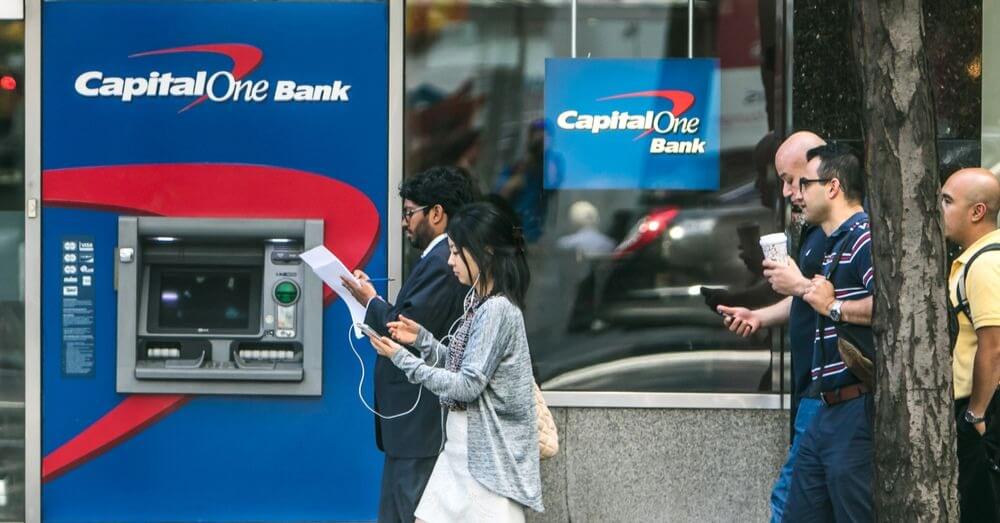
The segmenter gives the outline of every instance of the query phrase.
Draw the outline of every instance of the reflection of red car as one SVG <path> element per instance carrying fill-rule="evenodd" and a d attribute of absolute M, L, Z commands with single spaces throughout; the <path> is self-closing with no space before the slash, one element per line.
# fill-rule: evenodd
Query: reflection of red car
<path fill-rule="evenodd" d="M 617 247 L 614 252 L 614 258 L 623 259 L 641 250 L 658 239 L 678 214 L 678 208 L 672 206 L 654 210 L 639 220 L 633 229 Z"/>
<path fill-rule="evenodd" d="M 721 325 L 718 316 L 705 307 L 700 291 L 700 287 L 738 288 L 743 286 L 753 277 L 739 255 L 737 228 L 746 223 L 758 224 L 762 235 L 778 230 L 772 210 L 762 206 L 752 184 L 744 184 L 725 192 L 703 196 L 697 199 L 657 206 L 640 216 L 633 227 L 616 249 L 611 259 L 601 264 L 595 283 L 595 317 L 606 323 L 635 326 L 670 325 Z"/>

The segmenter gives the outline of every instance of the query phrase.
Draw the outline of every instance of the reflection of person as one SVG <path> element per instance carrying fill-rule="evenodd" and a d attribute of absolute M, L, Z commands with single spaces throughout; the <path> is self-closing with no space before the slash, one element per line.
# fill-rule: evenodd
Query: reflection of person
<path fill-rule="evenodd" d="M 597 208 L 588 201 L 580 200 L 572 204 L 569 209 L 569 218 L 573 225 L 577 228 L 576 232 L 569 234 L 558 239 L 556 245 L 561 250 L 574 251 L 583 256 L 605 254 L 610 252 L 614 249 L 615 245 L 613 240 L 598 230 L 597 226 L 600 220 Z"/>
<path fill-rule="evenodd" d="M 794 468 L 785 513 L 787 521 L 827 520 L 873 521 L 873 447 L 872 442 L 873 408 L 872 384 L 863 383 L 850 361 L 844 361 L 838 342 L 841 338 L 851 343 L 872 361 L 875 356 L 871 323 L 874 287 L 869 219 L 863 209 L 864 181 L 859 159 L 850 152 L 831 145 L 823 145 L 807 152 L 809 177 L 799 180 L 803 214 L 808 223 L 818 223 L 827 236 L 822 274 L 815 275 L 803 298 L 819 314 L 816 325 L 812 369 L 813 387 L 819 390 L 823 404 L 804 433 Z"/>
<path fill-rule="evenodd" d="M 752 156 L 753 164 L 756 171 L 756 176 L 754 184 L 759 193 L 761 202 L 764 207 L 771 209 L 775 209 L 777 197 L 775 185 L 769 173 L 769 161 L 776 154 L 777 140 L 773 132 L 769 132 L 756 144 Z"/>
<path fill-rule="evenodd" d="M 580 200 L 572 204 L 569 209 L 569 219 L 578 230 L 558 239 L 556 243 L 557 250 L 553 256 L 548 257 L 558 281 L 558 289 L 575 288 L 575 296 L 569 303 L 568 312 L 564 308 L 567 302 L 566 297 L 557 293 L 547 293 L 545 300 L 552 300 L 542 307 L 552 310 L 564 310 L 567 331 L 590 329 L 594 322 L 596 270 L 602 256 L 614 251 L 615 242 L 609 237 L 598 230 L 600 216 L 596 207 L 588 201 Z"/>
<path fill-rule="evenodd" d="M 523 505 L 538 511 L 543 511 L 539 465 L 539 451 L 531 362 L 522 313 L 529 277 L 523 237 L 513 218 L 486 202 L 466 206 L 453 218 L 448 227 L 450 255 L 449 264 L 460 282 L 472 287 L 463 317 L 448 348 L 438 342 L 430 332 L 405 316 L 388 325 L 393 338 L 372 338 L 374 348 L 400 368 L 411 382 L 418 383 L 439 395 L 442 404 L 450 409 L 447 424 L 447 441 L 415 514 L 419 521 L 524 521 Z M 413 346 L 420 350 L 420 358 L 403 349 L 397 342 Z"/>
<path fill-rule="evenodd" d="M 744 223 L 737 227 L 739 257 L 749 271 L 751 276 L 745 287 L 741 290 L 733 291 L 708 287 L 701 287 L 701 291 L 706 303 L 712 310 L 717 310 L 718 305 L 727 305 L 731 307 L 755 308 L 772 305 L 782 300 L 784 295 L 777 293 L 763 276 L 763 266 L 764 256 L 759 243 L 760 231 L 759 225 L 754 223 Z"/>
<path fill-rule="evenodd" d="M 447 264 L 448 252 L 445 231 L 450 219 L 463 206 L 471 202 L 475 193 L 467 176 L 455 167 L 436 167 L 404 180 L 399 190 L 404 202 L 402 225 L 410 242 L 423 252 L 400 291 L 395 305 L 378 298 L 366 274 L 360 271 L 355 272 L 362 285 L 345 280 L 345 284 L 359 302 L 367 305 L 365 323 L 381 333 L 389 333 L 385 325 L 402 313 L 422 323 L 438 338 L 444 337 L 452 323 L 462 314 L 462 301 L 467 289 L 456 280 Z M 412 521 L 416 505 L 428 480 L 442 445 L 441 413 L 436 397 L 425 392 L 415 410 L 409 414 L 391 419 L 375 418 L 376 442 L 385 455 L 378 521 L 383 522 Z M 386 417 L 408 411 L 413 405 L 419 391 L 408 383 L 402 373 L 386 358 L 377 357 L 374 384 L 376 409 Z"/>
<path fill-rule="evenodd" d="M 826 236 L 818 226 L 805 229 L 798 254 L 798 263 L 778 264 L 764 260 L 765 275 L 775 291 L 788 297 L 774 305 L 755 310 L 731 307 L 720 307 L 719 311 L 727 315 L 725 321 L 729 329 L 746 337 L 761 328 L 788 323 L 792 371 L 792 409 L 793 429 L 792 444 L 772 491 L 770 502 L 773 522 L 780 522 L 783 516 L 793 469 L 802 435 L 820 406 L 820 398 L 806 393 L 810 380 L 814 333 L 817 317 L 815 311 L 801 298 L 809 286 L 809 279 L 820 271 Z M 807 151 L 826 142 L 811 132 L 799 132 L 790 136 L 779 148 L 775 155 L 775 167 L 782 184 L 782 194 L 794 206 L 802 206 L 802 201 L 799 180 L 807 177 Z"/>
<path fill-rule="evenodd" d="M 1000 479 L 994 467 L 1000 464 L 1000 392 L 997 387 L 1000 377 L 1000 251 L 983 251 L 987 246 L 1000 244 L 1000 234 L 996 223 L 1000 200 L 1000 184 L 995 176 L 985 169 L 962 169 L 949 177 L 941 192 L 945 236 L 962 247 L 962 252 L 952 264 L 949 279 L 949 298 L 953 336 L 953 370 L 958 462 L 958 485 L 961 522 L 1000 522 Z M 968 311 L 959 305 L 958 284 L 964 276 L 965 283 L 963 298 L 968 301 Z"/>
<path fill-rule="evenodd" d="M 545 147 L 546 129 L 544 120 L 535 120 L 529 126 L 525 156 L 501 172 L 495 185 L 494 192 L 509 202 L 523 224 L 526 240 L 533 243 L 542 235 L 549 194 L 545 189 Z M 553 165 L 552 169 L 558 172 L 558 167 Z"/>

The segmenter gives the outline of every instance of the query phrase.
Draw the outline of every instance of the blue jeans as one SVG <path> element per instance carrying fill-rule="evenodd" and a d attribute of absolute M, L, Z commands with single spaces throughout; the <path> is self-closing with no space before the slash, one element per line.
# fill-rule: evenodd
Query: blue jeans
<path fill-rule="evenodd" d="M 770 500 L 771 512 L 771 523 L 778 523 L 782 521 L 785 505 L 789 492 L 794 464 L 803 434 L 813 419 L 822 404 L 819 399 L 801 398 L 794 422 L 794 437 L 785 462 L 773 487 Z"/>
<path fill-rule="evenodd" d="M 835 522 L 874 522 L 872 485 L 873 463 L 872 428 L 874 407 L 872 395 L 866 395 L 834 405 L 821 407 L 810 426 L 803 435 L 794 469 L 792 482 L 784 513 L 785 521 L 792 523 Z"/>

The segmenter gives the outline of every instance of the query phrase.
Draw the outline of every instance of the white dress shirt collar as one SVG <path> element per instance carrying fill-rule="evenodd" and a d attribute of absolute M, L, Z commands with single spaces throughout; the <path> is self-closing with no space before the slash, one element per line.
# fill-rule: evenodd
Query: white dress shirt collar
<path fill-rule="evenodd" d="M 428 255 L 434 247 L 436 247 L 439 243 L 447 238 L 447 234 L 442 233 L 431 241 L 425 249 L 421 255 L 421 260 Z"/>

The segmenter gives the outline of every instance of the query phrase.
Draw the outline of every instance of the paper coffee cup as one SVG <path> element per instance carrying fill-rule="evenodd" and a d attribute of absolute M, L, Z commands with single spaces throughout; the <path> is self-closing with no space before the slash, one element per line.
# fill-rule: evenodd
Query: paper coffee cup
<path fill-rule="evenodd" d="M 765 259 L 777 262 L 784 262 L 788 259 L 787 246 L 787 238 L 785 233 L 780 232 L 762 236 L 759 241 Z"/>

